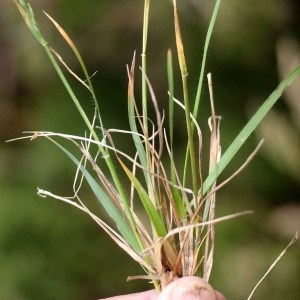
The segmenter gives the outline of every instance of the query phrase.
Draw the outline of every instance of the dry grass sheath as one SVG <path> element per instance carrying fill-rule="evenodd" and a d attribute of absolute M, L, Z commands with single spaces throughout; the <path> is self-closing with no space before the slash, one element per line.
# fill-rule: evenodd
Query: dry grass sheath
<path fill-rule="evenodd" d="M 15 0 L 16 5 L 20 11 L 27 25 L 48 55 L 52 64 L 87 126 L 88 134 L 79 136 L 50 132 L 28 132 L 24 138 L 34 139 L 43 137 L 56 145 L 75 164 L 77 169 L 73 187 L 74 195 L 69 199 L 38 188 L 38 194 L 43 197 L 49 196 L 74 206 L 87 214 L 126 252 L 142 267 L 146 275 L 130 276 L 129 279 L 149 279 L 158 291 L 179 277 L 194 275 L 202 277 L 208 281 L 213 267 L 216 223 L 250 213 L 246 212 L 237 213 L 219 218 L 215 218 L 216 200 L 216 192 L 244 169 L 260 148 L 262 143 L 251 153 L 246 161 L 236 173 L 222 183 L 217 182 L 218 177 L 278 99 L 286 88 L 300 73 L 299 66 L 286 77 L 262 105 L 225 152 L 221 154 L 220 135 L 220 125 L 221 117 L 216 114 L 213 93 L 212 76 L 208 73 L 208 83 L 211 105 L 211 116 L 209 120 L 210 142 L 202 140 L 202 129 L 197 122 L 204 79 L 207 50 L 220 6 L 221 0 L 216 1 L 204 45 L 203 56 L 196 98 L 191 100 L 188 91 L 188 68 L 186 63 L 183 39 L 180 30 L 179 16 L 176 0 L 173 0 L 175 38 L 182 82 L 183 99 L 176 99 L 174 93 L 173 70 L 173 55 L 171 49 L 167 53 L 169 93 L 169 111 L 167 122 L 165 115 L 161 113 L 155 93 L 147 76 L 147 35 L 149 22 L 150 0 L 144 2 L 143 42 L 140 71 L 136 66 L 136 54 L 128 68 L 128 119 L 131 130 L 107 129 L 101 118 L 101 113 L 91 80 L 91 77 L 78 50 L 67 33 L 51 16 L 46 15 L 72 50 L 84 74 L 82 79 L 70 69 L 59 54 L 49 45 L 41 33 L 30 4 L 24 0 Z M 179 110 L 186 124 L 187 139 L 184 166 L 179 166 L 174 153 L 175 143 L 173 135 L 173 113 L 175 109 Z M 79 99 L 65 76 L 65 72 L 70 73 L 87 89 L 95 103 L 95 114 L 90 118 L 83 109 Z M 106 223 L 93 213 L 81 198 L 79 193 L 82 182 L 86 181 L 106 213 L 111 217 L 112 223 Z M 133 156 L 116 147 L 114 142 L 119 134 L 126 135 L 133 143 L 136 151 Z M 209 170 L 203 170 L 203 143 L 210 143 Z M 142 95 L 136 96 L 136 72 L 141 72 Z M 78 152 L 72 152 L 60 143 L 61 138 L 78 148 Z M 141 204 L 148 219 L 142 220 L 136 208 L 137 201 Z M 150 104 L 156 113 L 154 119 L 150 120 L 147 111 Z M 127 178 L 130 191 L 128 194 L 122 178 Z M 168 160 L 161 159 L 164 154 Z M 194 104 L 194 110 L 189 109 Z M 180 174 L 179 169 L 185 170 Z M 202 177 L 207 173 L 207 178 Z"/>

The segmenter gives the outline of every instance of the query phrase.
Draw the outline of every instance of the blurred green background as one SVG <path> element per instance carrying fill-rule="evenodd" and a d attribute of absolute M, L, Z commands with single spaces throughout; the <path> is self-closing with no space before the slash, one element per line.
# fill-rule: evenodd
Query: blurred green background
<path fill-rule="evenodd" d="M 75 170 L 70 162 L 56 149 L 44 140 L 4 143 L 8 139 L 19 137 L 25 130 L 47 130 L 78 134 L 84 134 L 83 123 L 58 79 L 43 50 L 28 30 L 12 1 L 3 0 L 0 11 L 0 265 L 0 299 L 21 300 L 95 299 L 150 288 L 149 283 L 140 281 L 126 282 L 127 275 L 139 275 L 143 271 L 125 254 L 84 214 L 55 200 L 39 198 L 36 194 L 36 186 L 63 195 L 72 195 L 72 184 Z M 260 153 L 244 172 L 218 193 L 217 216 L 250 209 L 256 211 L 253 215 L 218 224 L 215 261 L 211 282 L 230 299 L 246 299 L 251 290 L 300 227 L 300 79 L 290 88 L 222 176 L 224 180 L 242 163 L 261 138 L 265 137 L 265 143 Z M 223 152 L 255 110 L 278 84 L 279 80 L 300 62 L 300 4 L 294 0 L 254 0 L 250 1 L 224 0 L 210 47 L 207 71 L 212 72 L 217 113 L 222 115 L 221 140 Z M 143 0 L 114 1 L 32 0 L 31 2 L 46 38 L 74 70 L 79 70 L 70 50 L 41 11 L 44 10 L 57 20 L 69 33 L 80 50 L 91 73 L 98 71 L 93 79 L 101 104 L 105 127 L 127 128 L 126 111 L 127 83 L 126 64 L 131 62 L 133 51 L 141 52 Z M 171 1 L 152 2 L 150 25 L 148 56 L 149 75 L 161 107 L 167 106 L 166 53 L 169 47 L 175 52 Z M 195 95 L 204 39 L 212 9 L 212 0 L 179 0 L 182 30 L 189 70 L 190 94 Z M 300 249 L 299 241 L 288 252 L 258 289 L 253 299 L 299 299 Z M 208 90 L 205 86 L 201 107 L 202 130 L 208 134 L 207 120 L 209 113 Z M 183 120 L 176 122 L 176 138 L 178 142 L 185 139 Z M 90 97 L 79 88 L 78 92 L 87 110 L 93 109 Z M 177 84 L 176 97 L 181 99 L 180 84 Z M 86 197 L 91 197 L 87 190 Z"/>

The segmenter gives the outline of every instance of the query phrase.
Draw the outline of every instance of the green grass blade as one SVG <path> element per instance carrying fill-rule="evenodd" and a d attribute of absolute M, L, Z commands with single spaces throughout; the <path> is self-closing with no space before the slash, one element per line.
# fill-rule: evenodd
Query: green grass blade
<path fill-rule="evenodd" d="M 139 195 L 141 201 L 149 218 L 153 227 L 154 227 L 156 232 L 158 236 L 162 237 L 166 235 L 167 231 L 164 223 L 161 217 L 160 211 L 157 210 L 153 204 L 147 192 L 139 181 L 134 175 L 125 165 L 120 159 L 119 161 L 120 163 L 127 175 L 130 180 L 134 186 L 136 190 Z"/>
<path fill-rule="evenodd" d="M 204 183 L 203 192 L 206 193 L 224 169 L 232 159 L 248 138 L 260 123 L 269 111 L 281 96 L 286 88 L 300 75 L 300 64 L 290 73 L 286 77 L 265 101 L 234 140 L 222 156 L 219 162 L 212 171 L 207 178 Z"/>
<path fill-rule="evenodd" d="M 209 46 L 214 28 L 221 2 L 221 0 L 217 0 L 214 9 L 209 25 L 207 33 L 205 40 L 204 48 L 200 74 L 195 102 L 193 113 L 193 115 L 197 120 L 197 115 L 199 111 L 199 107 L 201 98 L 201 94 L 203 87 L 203 83 L 205 72 L 206 63 L 207 59 L 207 55 Z"/>

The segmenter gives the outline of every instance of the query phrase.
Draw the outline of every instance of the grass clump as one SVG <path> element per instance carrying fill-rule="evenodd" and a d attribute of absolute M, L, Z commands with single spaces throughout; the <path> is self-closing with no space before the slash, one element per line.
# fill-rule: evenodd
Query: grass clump
<path fill-rule="evenodd" d="M 262 143 L 251 153 L 245 163 L 229 178 L 221 183 L 216 182 L 219 176 L 282 94 L 300 73 L 300 66 L 294 69 L 279 85 L 265 101 L 222 155 L 220 137 L 220 118 L 215 111 L 211 74 L 207 75 L 211 105 L 211 115 L 209 119 L 210 139 L 209 163 L 208 170 L 203 170 L 203 150 L 202 130 L 197 122 L 205 76 L 207 51 L 221 2 L 217 0 L 211 18 L 204 45 L 203 56 L 195 99 L 190 99 L 188 84 L 188 70 L 181 33 L 177 3 L 173 0 L 175 38 L 181 77 L 183 100 L 177 100 L 174 94 L 173 55 L 170 49 L 167 54 L 167 67 L 169 90 L 169 108 L 168 121 L 161 112 L 155 94 L 147 75 L 147 39 L 151 0 L 144 0 L 144 15 L 141 63 L 141 96 L 137 97 L 135 91 L 137 66 L 135 53 L 128 69 L 128 119 L 131 130 L 107 129 L 102 121 L 100 106 L 92 85 L 91 76 L 78 50 L 67 33 L 53 18 L 46 14 L 49 19 L 73 51 L 84 75 L 84 80 L 73 72 L 59 55 L 47 42 L 40 31 L 30 4 L 23 0 L 14 1 L 32 33 L 45 50 L 52 64 L 86 125 L 88 133 L 82 136 L 51 132 L 30 132 L 25 138 L 35 139 L 42 136 L 55 144 L 77 167 L 73 188 L 75 194 L 73 198 L 62 197 L 38 188 L 38 194 L 43 197 L 50 196 L 74 206 L 86 213 L 126 252 L 142 267 L 146 275 L 135 276 L 128 279 L 141 278 L 151 280 L 158 291 L 177 278 L 192 275 L 200 276 L 208 281 L 213 265 L 215 230 L 215 223 L 251 212 L 243 212 L 215 219 L 216 192 L 241 171 L 257 152 Z M 184 165 L 180 167 L 174 154 L 175 143 L 173 130 L 175 109 L 181 110 L 186 126 L 187 138 Z M 105 222 L 93 213 L 81 198 L 79 191 L 85 180 L 107 214 L 112 220 L 112 225 Z M 74 76 L 89 92 L 95 104 L 95 113 L 91 118 L 87 115 L 66 76 L 66 72 Z M 115 142 L 118 134 L 123 134 L 131 138 L 135 148 L 135 154 L 131 155 L 116 147 Z M 140 203 L 146 215 L 146 220 L 141 218 L 136 208 Z M 79 152 L 73 151 L 62 143 L 61 138 L 70 142 Z M 150 120 L 148 112 L 149 105 L 153 106 L 155 113 L 155 120 Z M 123 179 L 128 178 L 129 192 Z M 168 157 L 167 162 L 161 159 L 164 153 Z"/>

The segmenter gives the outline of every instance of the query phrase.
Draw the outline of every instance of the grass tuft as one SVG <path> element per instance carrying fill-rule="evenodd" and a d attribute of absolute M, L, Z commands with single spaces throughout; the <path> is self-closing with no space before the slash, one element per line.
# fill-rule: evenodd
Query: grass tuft
<path fill-rule="evenodd" d="M 220 6 L 221 0 L 216 1 L 204 45 L 202 63 L 199 75 L 197 94 L 195 99 L 191 104 L 188 92 L 188 71 L 176 0 L 173 0 L 174 20 L 174 33 L 180 70 L 183 95 L 182 101 L 175 98 L 174 85 L 173 55 L 170 49 L 167 54 L 167 65 L 169 96 L 169 111 L 167 123 L 161 114 L 155 94 L 147 75 L 147 47 L 150 5 L 150 0 L 144 0 L 144 15 L 141 66 L 141 79 L 142 93 L 137 102 L 135 92 L 136 54 L 128 70 L 128 119 L 131 130 L 113 129 L 106 129 L 102 121 L 100 107 L 92 85 L 91 78 L 79 51 L 67 33 L 52 17 L 45 13 L 48 18 L 72 50 L 83 71 L 84 80 L 73 72 L 58 53 L 48 45 L 40 30 L 29 2 L 22 0 L 14 0 L 16 5 L 30 30 L 46 52 L 53 66 L 87 127 L 88 135 L 78 136 L 52 132 L 29 132 L 23 138 L 32 140 L 43 137 L 56 145 L 77 167 L 73 188 L 74 194 L 72 198 L 62 197 L 38 188 L 38 194 L 43 197 L 51 197 L 72 205 L 86 213 L 126 252 L 142 267 L 146 274 L 129 278 L 141 278 L 151 280 L 158 291 L 162 289 L 169 283 L 179 277 L 197 275 L 209 280 L 213 265 L 215 233 L 215 223 L 241 216 L 251 212 L 241 212 L 215 219 L 216 199 L 216 192 L 242 170 L 256 154 L 262 143 L 251 153 L 245 163 L 228 179 L 218 185 L 218 177 L 235 156 L 285 90 L 300 73 L 300 66 L 296 67 L 279 85 L 265 101 L 222 155 L 220 141 L 220 116 L 215 114 L 212 79 L 208 73 L 208 82 L 211 105 L 211 116 L 209 120 L 210 139 L 209 168 L 207 172 L 203 172 L 202 157 L 202 130 L 197 122 L 205 71 L 207 52 Z M 174 155 L 174 112 L 177 108 L 184 116 L 187 134 L 185 160 L 182 174 L 177 170 L 181 169 Z M 114 221 L 111 227 L 93 213 L 79 196 L 79 191 L 84 180 L 86 181 L 106 213 Z M 80 101 L 66 77 L 65 72 L 72 74 L 89 92 L 95 104 L 95 114 L 90 118 L 83 109 Z M 116 147 L 114 142 L 117 134 L 125 134 L 135 146 L 135 154 L 131 156 Z M 147 217 L 146 221 L 141 220 L 135 208 L 135 202 L 140 202 Z M 61 143 L 62 138 L 78 149 L 77 155 Z M 154 108 L 156 120 L 149 120 L 148 109 L 151 104 Z M 129 193 L 125 188 L 124 181 L 120 181 L 121 176 L 128 179 Z M 167 163 L 161 159 L 164 152 L 168 158 Z M 203 173 L 207 173 L 207 177 L 203 179 Z M 194 110 L 189 109 L 194 104 Z M 188 185 L 189 178 L 192 186 Z"/>

